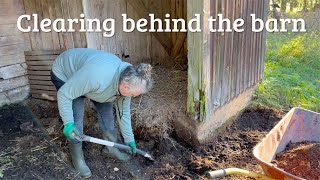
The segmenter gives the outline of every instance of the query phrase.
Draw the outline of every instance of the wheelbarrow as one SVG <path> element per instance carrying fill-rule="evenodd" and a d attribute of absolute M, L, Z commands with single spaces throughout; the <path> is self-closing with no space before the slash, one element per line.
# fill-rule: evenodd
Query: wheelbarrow
<path fill-rule="evenodd" d="M 283 170 L 277 167 L 270 162 L 275 158 L 275 155 L 285 150 L 286 147 L 290 141 L 294 143 L 306 141 L 316 142 L 320 142 L 320 113 L 313 112 L 305 109 L 299 108 L 294 108 L 289 111 L 281 121 L 269 132 L 263 140 L 254 147 L 253 152 L 254 157 L 258 162 L 263 169 L 264 173 L 269 177 L 273 179 L 281 180 L 302 180 L 304 178 L 298 177 Z"/>
<path fill-rule="evenodd" d="M 299 108 L 294 108 L 289 111 L 281 121 L 267 134 L 265 138 L 254 147 L 253 151 L 253 155 L 263 169 L 265 175 L 237 168 L 230 168 L 207 172 L 207 177 L 212 178 L 223 177 L 227 175 L 235 174 L 242 175 L 262 180 L 268 180 L 272 179 L 281 180 L 304 180 L 304 178 L 298 177 L 283 170 L 277 167 L 270 162 L 275 158 L 276 155 L 284 150 L 290 141 L 294 143 L 306 141 L 316 142 L 320 142 L 320 113 L 313 112 L 305 109 Z"/>

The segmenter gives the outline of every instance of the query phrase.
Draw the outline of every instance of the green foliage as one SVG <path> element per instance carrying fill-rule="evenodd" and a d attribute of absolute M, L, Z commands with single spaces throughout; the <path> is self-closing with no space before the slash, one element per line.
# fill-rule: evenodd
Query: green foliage
<path fill-rule="evenodd" d="M 267 51 L 266 53 L 264 79 L 258 87 L 254 97 L 254 105 L 266 106 L 288 110 L 296 106 L 305 108 L 316 111 L 320 111 L 320 54 L 319 50 L 320 46 L 320 35 L 315 32 L 305 33 L 306 34 L 298 33 L 271 33 L 267 35 Z"/>

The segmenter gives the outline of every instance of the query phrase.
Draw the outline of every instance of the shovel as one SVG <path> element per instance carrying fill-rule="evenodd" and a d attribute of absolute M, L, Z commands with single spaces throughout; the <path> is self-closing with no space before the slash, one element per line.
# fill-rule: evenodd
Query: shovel
<path fill-rule="evenodd" d="M 71 134 L 78 140 L 81 141 L 85 141 L 90 142 L 107 146 L 112 147 L 119 148 L 117 149 L 129 150 L 130 152 L 131 148 L 130 146 L 129 146 L 117 143 L 116 143 L 109 141 L 96 138 L 85 135 L 80 135 L 82 136 L 77 135 L 74 133 Z M 154 158 L 148 153 L 139 149 L 136 150 L 137 154 L 141 155 L 148 159 L 152 161 L 154 161 Z"/>

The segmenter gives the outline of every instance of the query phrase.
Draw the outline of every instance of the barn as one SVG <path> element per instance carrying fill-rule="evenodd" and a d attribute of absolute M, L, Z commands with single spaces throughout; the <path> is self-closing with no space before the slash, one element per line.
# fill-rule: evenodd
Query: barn
<path fill-rule="evenodd" d="M 172 83 L 166 83 L 169 79 L 159 82 L 155 88 L 161 87 L 165 90 L 154 94 L 153 101 L 161 101 L 161 99 L 172 99 L 172 96 L 180 96 L 182 106 L 172 120 L 172 124 L 178 136 L 182 139 L 196 144 L 208 142 L 240 112 L 248 105 L 257 84 L 263 78 L 266 32 L 251 32 L 250 14 L 256 14 L 256 18 L 267 19 L 268 0 L 165 0 L 161 1 L 155 0 L 7 0 L 0 0 L 0 105 L 18 102 L 30 97 L 50 101 L 55 101 L 56 93 L 49 76 L 52 63 L 57 56 L 66 49 L 80 47 L 97 49 L 113 53 L 124 60 L 134 64 L 146 62 L 160 68 L 156 70 L 156 76 L 175 77 L 178 71 L 186 75 L 184 80 L 178 80 L 185 89 L 176 90 L 174 95 L 171 91 Z M 182 18 L 187 20 L 193 18 L 195 14 L 201 14 L 201 32 L 149 32 L 143 33 L 136 31 L 128 33 L 119 30 L 111 37 L 104 37 L 102 32 L 80 32 L 80 25 L 75 25 L 76 32 L 37 32 L 23 33 L 17 29 L 17 20 L 19 16 L 25 14 L 38 14 L 38 22 L 32 20 L 23 22 L 25 27 L 37 23 L 46 18 L 53 20 L 58 18 L 67 19 L 80 18 L 80 14 L 84 14 L 85 18 L 96 18 L 102 21 L 108 18 L 116 19 L 116 29 L 121 29 L 122 13 L 133 19 L 147 18 L 150 13 L 159 18 L 165 19 L 167 13 L 172 18 Z M 205 31 L 210 25 L 207 19 L 218 16 L 218 13 L 231 20 L 241 18 L 245 20 L 244 32 L 215 32 Z M 160 106 L 153 109 L 147 114 L 151 117 L 159 115 L 152 115 Z M 167 115 L 173 112 L 161 111 L 161 114 Z M 141 98 L 135 101 L 140 106 Z M 151 99 L 146 98 L 142 101 L 147 101 Z M 148 106 L 148 102 L 144 103 Z"/>

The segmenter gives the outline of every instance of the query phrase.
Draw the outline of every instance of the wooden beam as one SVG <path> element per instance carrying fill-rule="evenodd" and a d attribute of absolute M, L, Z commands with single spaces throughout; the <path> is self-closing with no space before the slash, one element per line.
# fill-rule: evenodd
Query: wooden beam
<path fill-rule="evenodd" d="M 37 66 L 52 66 L 52 65 L 54 61 L 48 61 L 42 60 L 44 61 L 26 61 L 27 65 L 30 66 L 34 65 Z"/>
<path fill-rule="evenodd" d="M 38 80 L 51 81 L 51 77 L 49 76 L 44 76 L 32 75 L 28 75 L 29 79 L 32 80 Z"/>
<path fill-rule="evenodd" d="M 29 83 L 32 85 L 43 85 L 54 86 L 52 82 L 52 81 L 37 80 L 31 80 L 30 78 Z"/>
<path fill-rule="evenodd" d="M 50 71 L 36 71 L 28 70 L 28 75 L 35 75 L 46 76 L 50 76 Z"/>
<path fill-rule="evenodd" d="M 16 24 L 17 22 L 17 18 L 18 20 L 19 15 L 13 15 L 9 14 L 11 15 L 0 15 L 0 25 L 7 24 Z"/>
<path fill-rule="evenodd" d="M 26 69 L 20 64 L 16 64 L 14 65 L 2 67 L 0 69 L 0 79 L 8 79 L 16 77 L 25 75 L 26 73 Z"/>
<path fill-rule="evenodd" d="M 57 55 L 45 55 L 31 56 L 27 55 L 29 56 L 27 56 L 24 58 L 28 61 L 29 60 L 54 60 L 59 56 Z"/>
<path fill-rule="evenodd" d="M 47 96 L 45 95 L 52 96 L 56 96 L 57 94 L 57 92 L 55 91 L 41 90 L 37 90 L 31 89 L 31 93 L 34 94 L 39 94 L 43 96 Z"/>
<path fill-rule="evenodd" d="M 12 65 L 24 62 L 25 61 L 23 53 L 19 53 L 21 54 L 17 54 L 2 56 L 0 56 L 0 67 Z"/>
<path fill-rule="evenodd" d="M 0 92 L 4 92 L 5 91 L 14 89 L 18 87 L 24 86 L 28 84 L 28 80 L 27 76 L 22 76 L 18 77 L 4 80 L 0 80 Z"/>
<path fill-rule="evenodd" d="M 58 50 L 44 50 L 28 51 L 27 51 L 23 53 L 27 56 L 35 56 L 50 55 L 60 55 L 63 51 L 64 53 L 65 49 L 62 49 Z"/>
<path fill-rule="evenodd" d="M 23 34 L 21 34 L 17 35 L 5 36 L 1 37 L 0 35 L 0 45 L 3 46 L 10 45 L 19 44 L 23 44 L 24 42 L 24 38 Z"/>
<path fill-rule="evenodd" d="M 0 56 L 10 55 L 22 53 L 25 51 L 25 46 L 26 48 L 25 44 L 18 44 L 14 45 L 2 46 L 0 48 Z"/>
<path fill-rule="evenodd" d="M 167 34 L 163 33 L 156 32 L 152 33 L 156 38 L 159 42 L 164 48 L 168 54 L 171 54 L 171 49 L 172 51 L 173 46 L 172 42 L 170 38 Z M 140 17 L 138 18 L 145 18 L 149 17 L 150 12 L 149 11 L 145 6 L 141 0 L 129 0 L 130 5 L 135 9 L 137 13 Z"/>
<path fill-rule="evenodd" d="M 33 90 L 43 90 L 52 91 L 56 91 L 56 88 L 54 86 L 40 85 L 32 85 L 31 83 L 30 88 Z"/>
<path fill-rule="evenodd" d="M 171 56 L 175 57 L 176 56 L 178 55 L 180 51 L 184 44 L 185 40 L 187 36 L 187 33 L 179 33 L 178 32 L 176 41 L 172 50 Z"/>
<path fill-rule="evenodd" d="M 23 100 L 29 96 L 29 86 L 23 86 L 15 89 L 0 93 L 0 106 L 7 104 L 14 103 L 18 102 Z"/>
<path fill-rule="evenodd" d="M 28 70 L 41 71 L 51 71 L 51 68 L 53 67 L 49 66 L 28 66 L 27 68 Z"/>

